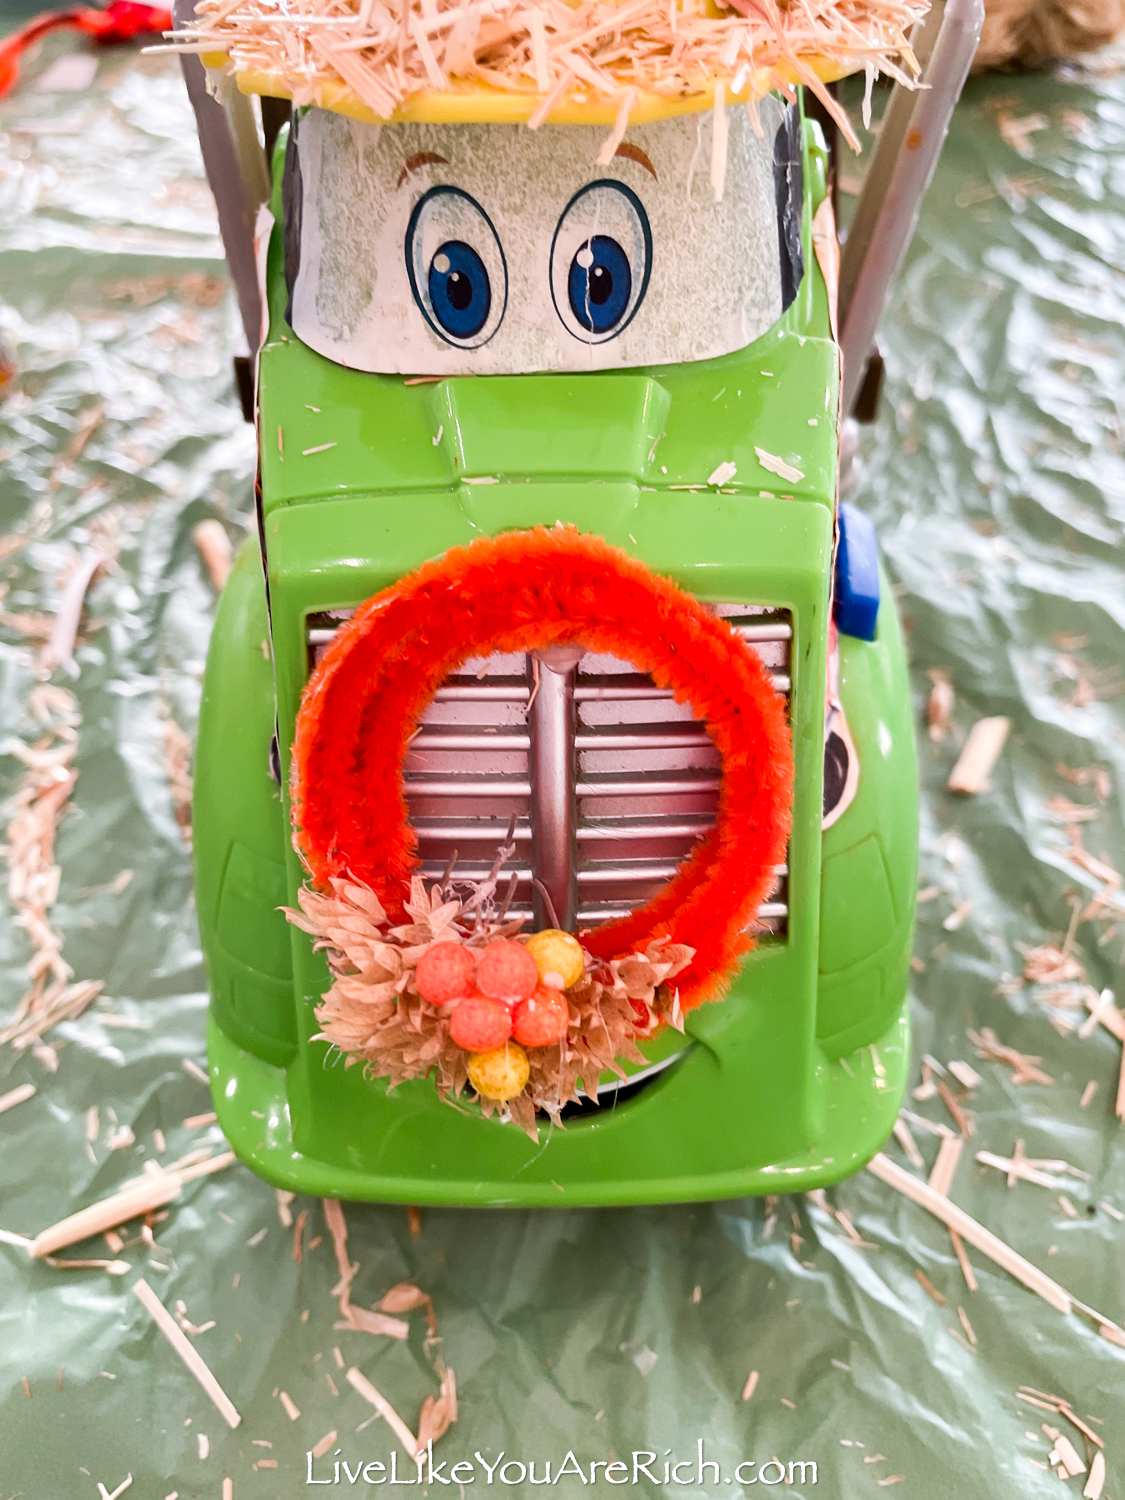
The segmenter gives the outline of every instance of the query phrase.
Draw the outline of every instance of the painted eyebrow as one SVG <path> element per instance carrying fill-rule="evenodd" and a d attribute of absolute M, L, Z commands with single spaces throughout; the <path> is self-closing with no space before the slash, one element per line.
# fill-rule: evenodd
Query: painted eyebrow
<path fill-rule="evenodd" d="M 413 154 L 406 159 L 399 175 L 396 187 L 401 187 L 410 175 L 424 166 L 441 164 L 448 165 L 448 159 L 436 153 L 423 151 Z"/>
<path fill-rule="evenodd" d="M 658 180 L 658 175 L 648 155 L 639 147 L 631 143 L 623 142 L 616 149 L 615 156 L 632 160 L 648 172 L 654 180 Z"/>

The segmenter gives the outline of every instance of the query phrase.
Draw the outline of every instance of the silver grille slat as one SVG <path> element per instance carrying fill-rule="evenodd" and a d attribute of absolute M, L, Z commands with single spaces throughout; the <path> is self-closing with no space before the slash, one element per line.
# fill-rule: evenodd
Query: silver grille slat
<path fill-rule="evenodd" d="M 545 907 L 532 883 L 535 873 L 547 885 L 563 924 L 589 928 L 625 917 L 659 892 L 714 824 L 721 784 L 721 758 L 704 724 L 694 718 L 690 707 L 629 663 L 590 653 L 551 669 L 519 653 L 468 661 L 436 691 L 407 752 L 404 788 L 425 879 L 439 879 L 456 853 L 455 877 L 483 879 L 513 817 L 516 853 L 506 870 L 518 880 L 509 914 L 545 922 Z M 786 611 L 738 604 L 710 605 L 758 653 L 778 693 L 789 695 L 792 625 Z M 785 936 L 788 917 L 788 867 L 781 864 L 771 897 L 762 905 L 751 931 Z M 339 610 L 306 621 L 310 668 L 353 611 Z"/>
<path fill-rule="evenodd" d="M 411 751 L 440 749 L 445 750 L 479 750 L 502 749 L 527 750 L 530 744 L 529 734 L 516 734 L 486 731 L 478 734 L 464 734 L 440 731 L 423 731 L 415 735 L 410 746 Z"/>
<path fill-rule="evenodd" d="M 717 792 L 721 785 L 721 776 L 680 778 L 663 780 L 655 778 L 645 780 L 597 781 L 578 781 L 577 786 L 578 797 L 644 797 L 673 796 L 680 793 L 703 792 Z"/>
<path fill-rule="evenodd" d="M 498 777 L 488 780 L 472 780 L 467 777 L 454 780 L 426 779 L 421 775 L 406 773 L 406 793 L 408 797 L 502 797 L 530 797 L 531 790 L 529 781 L 508 781 Z"/>

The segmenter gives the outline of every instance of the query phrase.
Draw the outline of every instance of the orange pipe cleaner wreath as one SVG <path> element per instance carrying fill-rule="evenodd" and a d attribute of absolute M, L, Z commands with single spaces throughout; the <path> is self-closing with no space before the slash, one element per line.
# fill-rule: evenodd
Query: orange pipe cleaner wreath
<path fill-rule="evenodd" d="M 294 843 L 318 888 L 344 874 L 368 884 L 397 919 L 416 863 L 416 840 L 408 820 L 401 768 L 420 716 L 448 674 L 470 657 L 572 643 L 628 661 L 693 708 L 720 751 L 723 769 L 717 823 L 659 895 L 624 919 L 583 935 L 586 948 L 604 958 L 623 956 L 664 935 L 697 951 L 679 979 L 683 1008 L 721 993 L 741 955 L 753 945 L 744 930 L 771 889 L 788 840 L 793 769 L 786 709 L 757 653 L 688 593 L 597 537 L 558 527 L 511 532 L 451 550 L 366 601 L 340 630 L 305 687 L 296 727 L 291 776 Z"/>

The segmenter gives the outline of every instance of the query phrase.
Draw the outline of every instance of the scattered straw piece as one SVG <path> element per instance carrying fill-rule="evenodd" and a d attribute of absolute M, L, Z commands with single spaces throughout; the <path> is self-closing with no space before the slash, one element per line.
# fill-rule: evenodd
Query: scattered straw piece
<path fill-rule="evenodd" d="M 308 1217 L 308 1209 L 302 1209 L 298 1215 L 293 1227 L 292 1259 L 297 1263 L 302 1263 L 304 1250 L 303 1243 L 303 1236 Z"/>
<path fill-rule="evenodd" d="M 1069 946 L 1062 949 L 1052 944 L 1043 944 L 1028 950 L 1025 954 L 1024 978 L 1032 984 L 1055 984 L 1084 979 L 1085 971 L 1082 965 L 1070 955 Z"/>
<path fill-rule="evenodd" d="M 967 917 L 971 913 L 974 904 L 972 900 L 965 900 L 958 903 L 952 912 L 942 921 L 942 926 L 945 931 L 958 931 Z"/>
<path fill-rule="evenodd" d="M 1007 717 L 998 716 L 980 719 L 973 727 L 946 784 L 950 790 L 974 796 L 987 789 L 990 775 L 1004 746 L 1010 727 L 1010 721 Z"/>
<path fill-rule="evenodd" d="M 912 1166 L 917 1170 L 922 1170 L 924 1166 L 924 1160 L 905 1120 L 900 1117 L 895 1120 L 893 1129 L 894 1135 L 899 1142 Z"/>
<path fill-rule="evenodd" d="M 718 465 L 710 475 L 707 481 L 708 485 L 719 487 L 728 484 L 737 475 L 737 465 L 731 461 L 724 461 Z"/>
<path fill-rule="evenodd" d="M 103 1483 L 98 1482 L 98 1487 L 100 1500 L 116 1500 L 132 1486 L 133 1478 L 131 1473 L 111 1492 L 107 1491 Z"/>
<path fill-rule="evenodd" d="M 218 519 L 212 518 L 201 522 L 194 528 L 192 534 L 193 540 L 207 569 L 215 590 L 220 592 L 228 579 L 232 564 L 232 547 L 226 529 Z"/>
<path fill-rule="evenodd" d="M 378 1311 L 393 1314 L 400 1314 L 420 1308 L 425 1309 L 428 1328 L 431 1339 L 437 1339 L 437 1327 L 432 1298 L 412 1283 L 404 1282 L 397 1284 L 386 1292 L 378 1304 Z"/>
<path fill-rule="evenodd" d="M 1068 1421 L 1098 1448 L 1104 1448 L 1104 1441 L 1099 1434 L 1075 1414 L 1067 1402 L 1060 1400 L 1058 1404 L 1058 1410 Z"/>
<path fill-rule="evenodd" d="M 954 694 L 948 670 L 941 668 L 932 668 L 927 672 L 932 684 L 927 707 L 927 715 L 930 739 L 934 742 L 941 742 L 952 728 L 952 714 L 954 703 Z"/>
<path fill-rule="evenodd" d="M 966 1033 L 977 1049 L 978 1056 L 1002 1062 L 1013 1069 L 1012 1084 L 1019 1085 L 1028 1083 L 1053 1084 L 1054 1080 L 1036 1065 L 1043 1059 L 1037 1056 L 1026 1055 L 1002 1043 L 991 1028 L 983 1027 L 980 1033 L 970 1030 Z"/>
<path fill-rule="evenodd" d="M 1057 1174 L 1089 1180 L 1089 1174 L 1072 1167 L 1063 1159 L 1035 1159 L 1025 1156 L 1023 1139 L 1017 1139 L 1011 1159 L 988 1151 L 981 1151 L 976 1154 L 976 1160 L 983 1165 L 1005 1172 L 1009 1188 L 1021 1180 L 1053 1190 L 1060 1188 L 1063 1184 Z"/>
<path fill-rule="evenodd" d="M 164 771 L 168 784 L 174 817 L 184 842 L 190 847 L 192 843 L 192 799 L 193 795 L 192 758 L 193 747 L 191 739 L 173 716 L 170 706 L 162 700 L 159 707 Z"/>
<path fill-rule="evenodd" d="M 967 1313 L 963 1307 L 958 1306 L 957 1311 L 957 1315 L 960 1322 L 971 1345 L 975 1348 L 978 1342 L 977 1338 L 969 1320 Z"/>
<path fill-rule="evenodd" d="M 983 1082 L 981 1076 L 966 1062 L 955 1060 L 948 1064 L 949 1071 L 963 1087 L 970 1090 L 979 1087 Z"/>
<path fill-rule="evenodd" d="M 233 1500 L 233 1480 L 229 1475 L 223 1478 L 222 1495 L 222 1500 Z"/>
<path fill-rule="evenodd" d="M 1125 1014 L 1112 1003 L 1114 998 L 1112 992 L 1102 991 L 1099 996 L 1088 986 L 1083 992 L 1083 999 L 1087 1008 L 1092 1014 L 1096 1014 L 1098 1022 L 1118 1040 L 1125 1043 Z"/>
<path fill-rule="evenodd" d="M 182 1059 L 182 1065 L 185 1071 L 202 1083 L 209 1086 L 210 1082 L 209 1076 L 203 1067 L 202 1067 L 191 1058 L 187 1057 Z"/>
<path fill-rule="evenodd" d="M 744 1402 L 749 1401 L 752 1397 L 756 1389 L 759 1379 L 759 1370 L 752 1370 L 749 1375 L 743 1388 L 741 1398 Z"/>
<path fill-rule="evenodd" d="M 334 1429 L 322 1437 L 311 1449 L 314 1460 L 323 1457 L 337 1441 L 338 1432 Z"/>
<path fill-rule="evenodd" d="M 956 1230 L 950 1229 L 950 1238 L 962 1272 L 963 1277 L 970 1292 L 978 1291 L 978 1283 L 970 1263 L 960 1234 Z"/>
<path fill-rule="evenodd" d="M 964 1136 L 951 1136 L 942 1139 L 934 1165 L 929 1177 L 929 1186 L 935 1192 L 945 1196 L 949 1194 L 964 1143 Z"/>
<path fill-rule="evenodd" d="M 53 1268 L 60 1269 L 101 1269 L 106 1271 L 109 1275 L 120 1276 L 128 1273 L 132 1268 L 128 1262 L 117 1260 L 95 1259 L 60 1259 L 52 1257 L 45 1257 L 46 1263 Z"/>
<path fill-rule="evenodd" d="M 36 1092 L 36 1087 L 28 1082 L 17 1086 L 0 1097 L 0 1114 L 1 1114 L 32 1098 Z"/>
<path fill-rule="evenodd" d="M 285 1390 L 278 1391 L 278 1398 L 290 1420 L 295 1421 L 299 1419 L 301 1415 L 300 1410 L 290 1396 Z"/>
<path fill-rule="evenodd" d="M 338 1329 L 349 1328 L 404 1340 L 409 1336 L 409 1325 L 402 1319 L 351 1305 L 350 1287 L 359 1268 L 358 1263 L 351 1263 L 347 1251 L 347 1226 L 342 1207 L 336 1199 L 323 1200 L 326 1224 L 332 1237 L 340 1276 L 331 1294 L 339 1299 L 341 1320 L 334 1326 Z"/>
<path fill-rule="evenodd" d="M 408 1205 L 406 1209 L 408 1227 L 412 1238 L 419 1238 L 422 1232 L 422 1221 L 420 1209 L 414 1205 Z"/>
<path fill-rule="evenodd" d="M 289 1206 L 294 1199 L 295 1194 L 284 1190 L 276 1190 L 279 1217 L 282 1227 L 291 1228 L 293 1224 L 293 1217 Z"/>
<path fill-rule="evenodd" d="M 135 1283 L 132 1289 L 168 1340 L 232 1429 L 240 1426 L 241 1416 L 205 1362 L 165 1308 L 156 1294 L 143 1278 Z"/>
<path fill-rule="evenodd" d="M 39 667 L 42 675 L 47 676 L 60 665 L 74 678 L 79 670 L 72 657 L 77 643 L 86 594 L 96 575 L 115 560 L 120 547 L 116 515 L 104 512 L 100 537 L 75 563 L 62 589 L 48 640 L 39 658 Z"/>
<path fill-rule="evenodd" d="M 881 1153 L 877 1153 L 867 1167 L 878 1178 L 941 1220 L 1059 1311 L 1069 1315 L 1075 1303 L 1069 1293 L 969 1215 Z"/>
<path fill-rule="evenodd" d="M 216 1123 L 218 1118 L 215 1112 L 211 1111 L 185 1118 L 183 1122 L 184 1128 L 190 1130 L 200 1129 Z"/>
<path fill-rule="evenodd" d="M 919 1283 L 931 1298 L 940 1306 L 946 1306 L 946 1299 L 921 1269 L 916 1269 L 915 1276 Z"/>
<path fill-rule="evenodd" d="M 792 483 L 799 483 L 804 477 L 804 472 L 779 457 L 755 445 L 755 453 L 761 467 Z"/>
<path fill-rule="evenodd" d="M 1063 1433 L 1056 1433 L 1054 1437 L 1054 1448 L 1052 1453 L 1048 1455 L 1048 1461 L 1057 1465 L 1062 1471 L 1064 1477 L 1071 1478 L 1086 1473 L 1087 1467 L 1068 1438 Z"/>
<path fill-rule="evenodd" d="M 235 1160 L 234 1153 L 225 1153 L 217 1157 L 188 1166 L 178 1171 L 157 1169 L 125 1187 L 118 1192 L 72 1215 L 43 1231 L 36 1237 L 31 1252 L 33 1258 L 44 1258 L 62 1248 L 98 1234 L 173 1201 L 186 1183 L 224 1169 Z"/>
<path fill-rule="evenodd" d="M 411 1459 L 415 1459 L 424 1444 L 420 1445 L 418 1440 L 388 1401 L 357 1368 L 352 1367 L 347 1370 L 345 1378 L 362 1397 L 369 1402 L 391 1427 Z"/>
<path fill-rule="evenodd" d="M 41 682 L 30 692 L 27 705 L 29 717 L 43 731 L 33 744 L 9 739 L 5 748 L 26 766 L 11 803 L 12 810 L 3 851 L 8 867 L 8 896 L 17 924 L 25 930 L 33 953 L 27 966 L 30 983 L 8 1025 L 0 1033 L 0 1042 L 10 1042 L 18 1049 L 35 1046 L 49 1029 L 62 1020 L 78 1016 L 104 988 L 99 981 L 72 982 L 73 972 L 62 956 L 63 938 L 51 927 L 50 914 L 58 897 L 61 873 L 53 855 L 57 825 L 68 804 L 79 773 L 72 764 L 77 750 L 79 717 L 74 696 L 64 688 Z"/>
<path fill-rule="evenodd" d="M 175 1304 L 175 1315 L 177 1323 L 188 1336 L 194 1338 L 208 1331 L 216 1326 L 215 1320 L 209 1320 L 202 1325 L 196 1325 L 188 1319 L 186 1305 L 183 1300 L 177 1300 Z"/>
<path fill-rule="evenodd" d="M 1090 1080 L 1085 1087 L 1079 1102 L 1079 1108 L 1085 1110 L 1093 1100 L 1097 1091 L 1098 1085 L 1096 1080 Z"/>
<path fill-rule="evenodd" d="M 1082 1493 L 1084 1500 L 1100 1500 L 1106 1477 L 1106 1461 L 1103 1453 L 1099 1451 L 1095 1454 L 1090 1466 L 1090 1472 L 1085 1486 Z"/>
<path fill-rule="evenodd" d="M 458 1413 L 455 1375 L 453 1369 L 445 1368 L 441 1372 L 441 1383 L 438 1396 L 427 1395 L 423 1404 L 419 1420 L 418 1446 L 420 1450 L 436 1442 L 457 1419 Z"/>
<path fill-rule="evenodd" d="M 940 1078 L 937 1082 L 937 1091 L 963 1137 L 971 1137 L 975 1131 L 975 1125 L 971 1114 L 963 1109 L 944 1080 Z"/>

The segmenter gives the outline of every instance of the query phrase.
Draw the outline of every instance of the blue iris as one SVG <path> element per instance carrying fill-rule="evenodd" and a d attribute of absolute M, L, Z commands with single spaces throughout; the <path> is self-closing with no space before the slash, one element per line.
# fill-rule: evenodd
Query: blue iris
<path fill-rule="evenodd" d="M 491 289 L 489 277 L 482 258 L 472 247 L 460 240 L 449 240 L 440 246 L 430 264 L 428 276 L 428 292 L 434 315 L 441 327 L 454 338 L 465 339 L 475 336 L 485 326 L 491 306 Z"/>
<path fill-rule="evenodd" d="M 568 277 L 568 293 L 571 310 L 579 324 L 588 332 L 597 335 L 609 332 L 622 318 L 628 309 L 632 287 L 632 276 L 628 257 L 619 243 L 608 236 L 595 235 L 582 245 L 572 260 Z"/>

